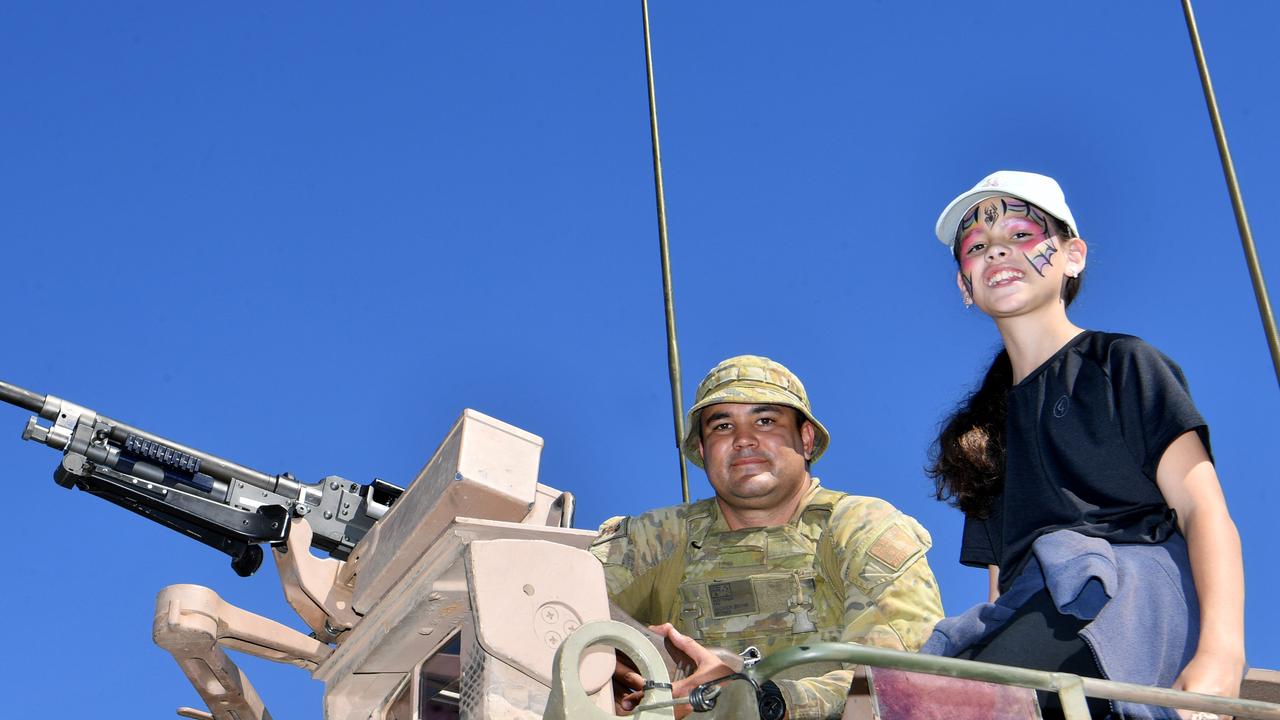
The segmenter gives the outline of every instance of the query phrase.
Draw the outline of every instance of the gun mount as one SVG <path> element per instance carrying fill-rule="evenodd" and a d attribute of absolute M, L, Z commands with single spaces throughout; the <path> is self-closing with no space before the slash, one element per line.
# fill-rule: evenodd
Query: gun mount
<path fill-rule="evenodd" d="M 289 602 L 314 632 L 314 638 L 224 603 L 210 590 L 196 586 L 169 586 L 157 598 L 154 638 L 173 655 L 217 718 L 269 718 L 264 703 L 220 646 L 303 667 L 325 683 L 325 718 L 541 718 L 550 692 L 552 659 L 562 642 L 582 624 L 610 617 L 602 567 L 585 549 L 595 534 L 569 528 L 572 497 L 536 483 L 541 438 L 467 409 L 406 492 L 343 561 L 307 552 L 307 518 L 294 517 L 287 541 L 273 552 Z M 595 707 L 612 709 L 613 655 L 606 647 L 587 652 L 580 666 L 581 682 Z"/>

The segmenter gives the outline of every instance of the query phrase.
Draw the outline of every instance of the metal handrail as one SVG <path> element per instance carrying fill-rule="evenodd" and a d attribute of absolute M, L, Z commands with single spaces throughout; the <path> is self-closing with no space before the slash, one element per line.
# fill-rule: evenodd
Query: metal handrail
<path fill-rule="evenodd" d="M 742 672 L 753 682 L 759 685 L 778 673 L 797 665 L 818 662 L 836 662 L 888 668 L 1030 688 L 1057 693 L 1061 698 L 1066 720 L 1085 720 L 1091 717 L 1084 697 L 1090 697 L 1177 708 L 1259 720 L 1280 720 L 1280 705 L 1261 701 L 1222 697 L 1078 676 L 1067 673 L 1041 671 L 974 661 L 920 654 L 850 643 L 826 642 L 788 648 L 771 655 Z"/>

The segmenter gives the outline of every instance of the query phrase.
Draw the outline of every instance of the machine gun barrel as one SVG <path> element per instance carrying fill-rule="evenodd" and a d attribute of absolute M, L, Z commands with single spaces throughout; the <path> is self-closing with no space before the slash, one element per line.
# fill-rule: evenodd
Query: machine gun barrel
<path fill-rule="evenodd" d="M 192 447 L 181 444 L 134 426 L 94 413 L 98 421 L 111 425 L 110 440 L 123 445 L 130 435 L 183 453 L 199 460 L 201 472 L 224 483 L 243 482 L 258 488 L 299 500 L 303 499 L 304 485 L 286 474 L 273 476 Z M 38 414 L 46 420 L 57 422 L 69 403 L 52 395 L 42 395 L 0 380 L 0 399 Z M 66 443 L 56 445 L 48 440 L 37 437 L 33 438 L 60 450 L 66 450 Z"/>
<path fill-rule="evenodd" d="M 403 489 L 380 480 L 364 486 L 333 475 L 317 483 L 302 483 L 288 473 L 271 475 L 107 417 L 52 395 L 41 395 L 0 380 L 0 400 L 35 413 L 52 424 L 47 427 L 31 416 L 22 437 L 43 444 L 65 454 L 54 476 L 58 485 L 82 489 L 231 555 L 237 573 L 251 575 L 262 558 L 258 543 L 282 544 L 287 537 L 290 517 L 307 517 L 313 531 L 311 545 L 343 560 L 369 529 L 386 512 Z"/>
<path fill-rule="evenodd" d="M 0 400 L 27 410 L 31 412 L 40 412 L 45 402 L 45 397 L 6 382 L 0 381 Z"/>

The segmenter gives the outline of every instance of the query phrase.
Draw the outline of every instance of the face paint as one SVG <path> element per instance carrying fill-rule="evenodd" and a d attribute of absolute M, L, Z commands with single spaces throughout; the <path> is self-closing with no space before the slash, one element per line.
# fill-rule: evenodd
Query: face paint
<path fill-rule="evenodd" d="M 972 209 L 972 213 L 968 214 L 961 220 L 957 234 L 957 239 L 956 244 L 959 245 L 960 241 L 968 230 L 974 226 L 978 222 L 979 214 L 978 205 Z"/>
<path fill-rule="evenodd" d="M 1036 272 L 1042 277 L 1044 276 L 1044 268 L 1052 266 L 1050 257 L 1058 252 L 1058 247 L 1053 237 L 1047 237 L 1032 248 L 1030 253 L 1024 252 L 1024 256 L 1028 261 Z"/>
<path fill-rule="evenodd" d="M 968 290 L 972 293 L 972 278 L 981 272 L 978 268 L 984 261 L 982 252 L 973 253 L 969 251 L 977 245 L 986 243 L 986 233 L 982 232 L 977 221 L 980 211 L 975 210 L 974 216 L 974 224 L 969 234 L 961 236 L 957 241 L 957 258 L 960 266 L 961 274 Z"/>
<path fill-rule="evenodd" d="M 1046 214 L 1034 205 L 1014 198 L 1000 197 L 981 202 L 964 219 L 958 232 L 957 255 L 960 261 L 962 284 L 972 294 L 972 279 L 977 272 L 977 266 L 985 262 L 983 253 L 971 254 L 972 248 L 1003 237 L 1019 251 L 1039 276 L 1044 277 L 1046 268 L 1053 266 L 1052 257 L 1059 252 L 1059 242 L 1054 236 L 1055 228 Z"/>
<path fill-rule="evenodd" d="M 1047 219 L 1039 209 L 1032 205 L 1014 200 L 1007 202 L 1002 199 L 1002 204 L 1005 210 L 1005 214 L 1020 215 L 1028 218 L 1037 223 L 1047 238 L 1051 233 L 1050 227 Z"/>
<path fill-rule="evenodd" d="M 1035 222 L 1039 227 L 1044 237 L 1033 245 L 1029 250 L 1024 249 L 1023 254 L 1037 274 L 1043 277 L 1045 268 L 1052 266 L 1051 257 L 1060 250 L 1055 240 L 1051 235 L 1051 230 L 1047 217 L 1037 208 L 1031 204 L 1014 201 L 1005 203 L 1009 214 L 1014 215 L 1021 215 Z"/>
<path fill-rule="evenodd" d="M 998 217 L 998 213 L 994 215 L 995 211 L 994 204 L 988 205 L 984 208 L 986 200 L 973 206 L 969 212 L 962 218 L 957 231 L 954 246 L 954 253 L 963 266 L 967 248 L 965 241 L 969 232 L 979 225 L 980 218 L 984 219 L 988 229 Z"/>

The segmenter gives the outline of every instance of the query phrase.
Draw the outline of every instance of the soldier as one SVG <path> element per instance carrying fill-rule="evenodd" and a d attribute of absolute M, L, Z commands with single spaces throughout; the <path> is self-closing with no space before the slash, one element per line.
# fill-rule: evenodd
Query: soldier
<path fill-rule="evenodd" d="M 823 641 L 847 641 L 917 651 L 943 612 L 935 579 L 925 559 L 931 536 L 913 519 L 878 498 L 849 495 L 821 487 L 808 469 L 827 449 L 830 435 L 814 416 L 801 381 L 781 364 L 759 356 L 739 356 L 721 362 L 701 381 L 687 421 L 683 450 L 690 461 L 706 470 L 715 497 L 606 521 L 591 549 L 604 564 L 610 599 L 639 621 L 650 624 L 699 665 L 694 675 L 674 683 L 674 696 L 684 696 L 696 685 L 731 672 L 706 647 L 721 646 L 738 654 L 753 645 L 766 655 L 790 646 Z M 799 667 L 763 687 L 759 695 L 762 720 L 840 718 L 853 675 L 849 666 L 816 663 Z M 628 688 L 639 691 L 644 681 L 637 674 L 620 674 Z M 638 692 L 621 698 L 620 710 L 635 707 Z M 688 705 L 677 706 L 677 718 L 689 713 Z"/>

